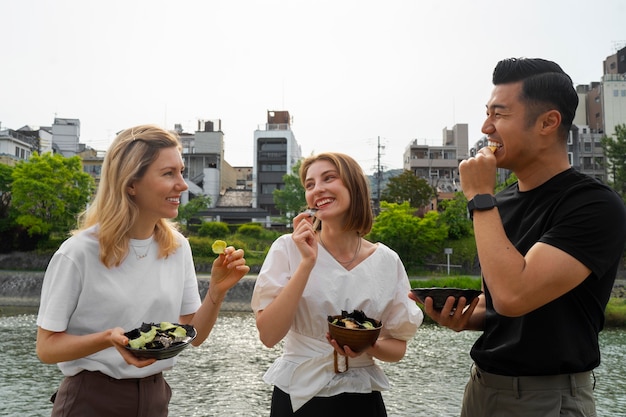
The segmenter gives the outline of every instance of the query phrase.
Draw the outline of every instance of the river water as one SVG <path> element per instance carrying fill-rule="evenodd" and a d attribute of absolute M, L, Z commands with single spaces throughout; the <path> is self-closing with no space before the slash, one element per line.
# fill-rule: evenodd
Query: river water
<path fill-rule="evenodd" d="M 170 406 L 170 415 L 195 417 L 214 416 L 268 416 L 272 387 L 262 382 L 262 375 L 271 363 L 280 353 L 280 348 L 267 349 L 259 342 L 252 314 L 223 312 L 209 339 L 199 348 L 190 347 L 181 353 L 176 367 L 166 373 L 166 378 L 172 387 L 173 395 Z M 473 332 L 456 333 L 433 325 L 423 325 L 409 345 L 406 357 L 400 363 L 382 364 L 393 385 L 391 390 L 383 393 L 389 417 L 420 416 L 458 416 L 464 387 L 470 367 L 469 349 L 478 334 Z M 51 409 L 49 398 L 56 389 L 62 377 L 56 365 L 41 364 L 35 354 L 35 314 L 29 313 L 0 316 L 0 351 L 3 357 L 3 365 L 0 369 L 0 416 L 49 416 Z M 626 413 L 626 331 L 607 330 L 601 333 L 602 364 L 595 372 L 597 383 L 595 392 L 599 417 L 624 417 Z"/>

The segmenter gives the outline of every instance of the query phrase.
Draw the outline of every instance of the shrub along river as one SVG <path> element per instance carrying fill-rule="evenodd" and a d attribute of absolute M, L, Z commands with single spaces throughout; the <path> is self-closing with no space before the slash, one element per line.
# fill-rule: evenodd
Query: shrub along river
<path fill-rule="evenodd" d="M 199 348 L 189 347 L 181 353 L 176 367 L 165 374 L 173 390 L 170 411 L 170 416 L 268 416 L 272 387 L 262 382 L 262 375 L 271 363 L 280 353 L 280 348 L 267 349 L 259 342 L 252 312 L 223 312 L 209 339 Z M 471 364 L 468 352 L 478 333 L 472 332 L 457 333 L 431 324 L 421 326 L 415 338 L 411 340 L 406 357 L 400 363 L 382 364 L 393 385 L 391 390 L 383 393 L 389 416 L 458 416 L 464 387 Z M 36 315 L 32 308 L 20 313 L 5 313 L 0 318 L 0 351 L 3 357 L 3 365 L 0 369 L 0 416 L 49 416 L 51 411 L 50 397 L 57 388 L 62 376 L 57 366 L 41 364 L 35 354 Z M 595 394 L 599 416 L 623 417 L 626 413 L 626 330 L 606 330 L 601 334 L 602 364 L 595 372 L 597 380 Z"/>

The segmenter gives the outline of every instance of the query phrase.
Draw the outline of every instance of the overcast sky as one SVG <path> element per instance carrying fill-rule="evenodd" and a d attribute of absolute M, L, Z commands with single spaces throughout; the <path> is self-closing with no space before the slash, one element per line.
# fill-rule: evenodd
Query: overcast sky
<path fill-rule="evenodd" d="M 480 129 L 491 89 L 491 73 L 498 60 L 508 57 L 541 57 L 557 61 L 578 85 L 601 80 L 603 60 L 626 43 L 626 0 L 535 0 L 513 1 L 463 0 L 268 0 L 139 0 L 1 0 L 0 5 L 0 127 L 17 129 L 25 125 L 51 126 L 55 117 L 81 119 L 81 142 L 105 151 L 118 131 L 137 124 L 154 123 L 171 130 L 179 122 L 187 132 L 195 131 L 198 119 L 221 119 L 226 161 L 235 166 L 253 165 L 253 132 L 265 124 L 267 110 L 288 110 L 292 117 L 292 129 L 304 155 L 326 151 L 340 151 L 354 156 L 369 174 L 377 164 L 377 139 L 384 147 L 381 162 L 386 169 L 401 168 L 404 149 L 414 139 L 430 144 L 441 144 L 442 130 L 460 122 L 469 124 L 470 144 L 481 137 Z"/>

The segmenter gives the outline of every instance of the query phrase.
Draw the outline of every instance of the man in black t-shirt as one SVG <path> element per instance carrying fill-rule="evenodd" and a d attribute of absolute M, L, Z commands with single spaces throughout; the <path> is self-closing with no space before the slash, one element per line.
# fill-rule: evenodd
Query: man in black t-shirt
<path fill-rule="evenodd" d="M 507 416 L 595 416 L 592 371 L 600 362 L 598 335 L 604 325 L 604 310 L 608 301 L 626 239 L 626 212 L 623 202 L 614 191 L 592 178 L 577 172 L 569 165 L 567 140 L 578 102 L 571 78 L 554 62 L 540 59 L 506 59 L 498 63 L 493 74 L 494 89 L 487 105 L 487 116 L 481 130 L 488 138 L 488 146 L 459 165 L 461 184 L 474 225 L 475 236 L 482 273 L 484 294 L 467 306 L 463 298 L 455 311 L 451 297 L 441 311 L 435 311 L 429 297 L 424 304 L 425 312 L 442 325 L 458 331 L 471 329 L 484 331 L 470 351 L 475 364 L 464 394 L 462 417 Z M 494 196 L 496 167 L 510 169 L 519 181 Z"/>

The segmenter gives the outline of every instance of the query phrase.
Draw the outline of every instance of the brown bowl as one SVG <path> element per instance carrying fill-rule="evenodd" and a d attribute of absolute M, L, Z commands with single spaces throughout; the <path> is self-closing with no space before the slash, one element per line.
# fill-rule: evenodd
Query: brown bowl
<path fill-rule="evenodd" d="M 453 308 L 456 308 L 460 297 L 466 297 L 466 305 L 468 305 L 477 297 L 482 293 L 482 291 L 473 289 L 449 288 L 444 288 L 435 287 L 431 288 L 414 288 L 410 290 L 423 305 L 427 296 L 433 298 L 433 308 L 436 310 L 441 310 L 449 296 L 453 296 L 455 300 Z"/>
<path fill-rule="evenodd" d="M 374 320 L 375 324 L 375 328 L 368 329 L 348 328 L 334 324 L 330 320 L 331 319 L 341 319 L 345 316 L 339 315 L 329 317 L 329 320 L 329 332 L 332 338 L 336 340 L 340 347 L 347 345 L 353 352 L 359 352 L 374 344 L 378 338 L 383 325 L 380 321 Z"/>

